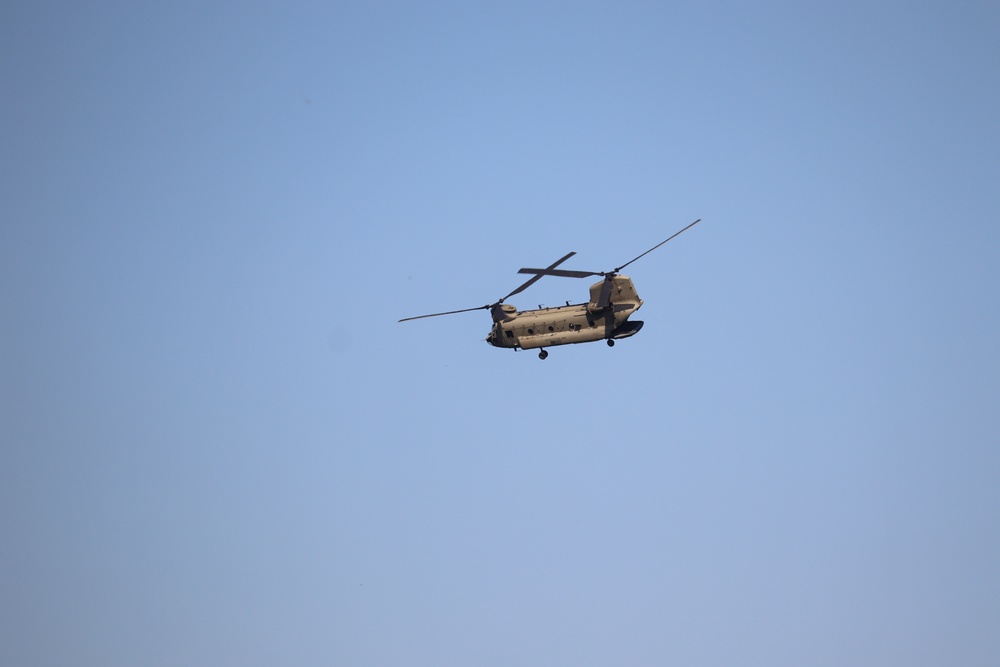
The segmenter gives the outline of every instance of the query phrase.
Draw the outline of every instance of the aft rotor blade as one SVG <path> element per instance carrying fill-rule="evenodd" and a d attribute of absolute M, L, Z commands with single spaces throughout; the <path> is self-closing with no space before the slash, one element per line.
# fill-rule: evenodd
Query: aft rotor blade
<path fill-rule="evenodd" d="M 674 238 L 695 225 L 701 221 L 700 218 L 674 234 L 664 241 L 651 248 L 628 262 L 610 272 L 611 273 L 618 273 L 627 266 L 642 257 L 663 245 Z"/>
<path fill-rule="evenodd" d="M 598 309 L 606 308 L 608 304 L 612 288 L 612 283 L 613 275 L 608 275 L 605 279 L 602 286 L 597 305 Z"/>
<path fill-rule="evenodd" d="M 506 299 L 523 291 L 540 279 L 544 275 L 577 253 L 571 252 L 566 255 L 535 275 L 530 279 L 501 299 L 501 302 L 505 301 Z"/>
<path fill-rule="evenodd" d="M 571 270 L 551 269 L 521 268 L 517 273 L 526 274 L 535 274 L 559 277 L 578 278 L 584 278 L 601 274 L 597 272 L 577 271 Z"/>
<path fill-rule="evenodd" d="M 452 311 L 437 313 L 411 317 L 398 320 L 398 322 L 403 322 L 413 320 L 446 315 L 468 312 L 479 310 L 487 309 L 491 308 L 493 304 L 483 306 Z"/>

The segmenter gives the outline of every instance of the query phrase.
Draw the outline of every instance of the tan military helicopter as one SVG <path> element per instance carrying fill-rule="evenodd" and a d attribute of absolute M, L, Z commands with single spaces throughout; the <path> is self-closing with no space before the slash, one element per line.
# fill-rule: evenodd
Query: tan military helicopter
<path fill-rule="evenodd" d="M 565 270 L 555 268 L 577 253 L 571 252 L 544 269 L 534 268 L 522 268 L 517 272 L 534 276 L 495 303 L 477 307 L 405 318 L 398 322 L 482 310 L 490 310 L 494 324 L 486 339 L 489 344 L 499 348 L 522 349 L 539 349 L 539 358 L 544 360 L 548 355 L 545 347 L 607 340 L 608 346 L 614 346 L 616 340 L 632 336 L 641 329 L 643 321 L 627 321 L 643 304 L 630 278 L 619 273 L 622 269 L 666 243 L 702 220 L 698 219 L 660 243 L 626 263 L 608 272 L 596 272 Z M 590 286 L 588 302 L 548 308 L 519 312 L 514 306 L 504 303 L 506 299 L 520 293 L 546 275 L 575 278 L 602 276 L 603 280 Z"/>

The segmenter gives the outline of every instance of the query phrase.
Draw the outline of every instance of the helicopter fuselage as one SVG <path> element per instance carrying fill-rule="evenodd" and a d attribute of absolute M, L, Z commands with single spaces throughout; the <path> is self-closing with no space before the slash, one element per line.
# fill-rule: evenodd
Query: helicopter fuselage
<path fill-rule="evenodd" d="M 595 341 L 605 339 L 610 341 L 631 336 L 638 332 L 643 323 L 638 321 L 632 322 L 627 320 L 644 304 L 637 294 L 630 277 L 617 275 L 610 279 L 612 283 L 611 294 L 605 307 L 599 307 L 601 291 L 605 281 L 597 282 L 590 287 L 590 300 L 585 303 L 517 312 L 514 306 L 507 304 L 498 304 L 493 307 L 491 313 L 495 324 L 485 340 L 491 345 L 499 348 L 532 349 Z"/>
<path fill-rule="evenodd" d="M 608 346 L 613 346 L 616 340 L 634 335 L 641 329 L 643 322 L 628 320 L 643 304 L 630 278 L 620 273 L 623 269 L 671 240 L 698 223 L 698 219 L 653 247 L 610 271 L 588 271 L 557 268 L 577 253 L 571 252 L 544 268 L 520 268 L 517 273 L 533 276 L 519 286 L 493 303 L 482 306 L 402 318 L 400 322 L 489 309 L 494 323 L 485 341 L 494 347 L 512 349 L 539 349 L 538 358 L 545 359 L 548 355 L 546 347 L 606 340 Z M 590 286 L 588 302 L 548 308 L 540 306 L 537 310 L 518 311 L 513 305 L 505 303 L 507 299 L 524 291 L 544 276 L 579 278 L 602 276 L 602 280 Z"/>

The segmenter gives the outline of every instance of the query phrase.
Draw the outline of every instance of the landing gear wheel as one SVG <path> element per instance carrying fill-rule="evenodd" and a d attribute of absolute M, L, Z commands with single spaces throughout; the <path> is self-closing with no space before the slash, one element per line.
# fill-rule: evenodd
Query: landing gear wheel
<path fill-rule="evenodd" d="M 538 355 L 539 359 L 543 360 L 547 358 L 548 354 L 548 352 L 544 350 L 541 350 Z"/>
<path fill-rule="evenodd" d="M 612 339 L 608 339 L 607 341 L 607 345 L 610 347 L 612 347 L 615 345 L 615 341 Z"/>

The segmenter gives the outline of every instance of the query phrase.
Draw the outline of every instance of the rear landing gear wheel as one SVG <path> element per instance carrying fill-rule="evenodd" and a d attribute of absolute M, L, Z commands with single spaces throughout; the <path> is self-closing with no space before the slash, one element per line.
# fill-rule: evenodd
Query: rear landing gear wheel
<path fill-rule="evenodd" d="M 548 352 L 544 350 L 541 350 L 538 355 L 539 359 L 543 360 L 547 358 L 548 354 Z"/>
<path fill-rule="evenodd" d="M 615 345 L 615 341 L 612 339 L 608 339 L 607 341 L 607 345 L 610 347 L 612 347 Z"/>

